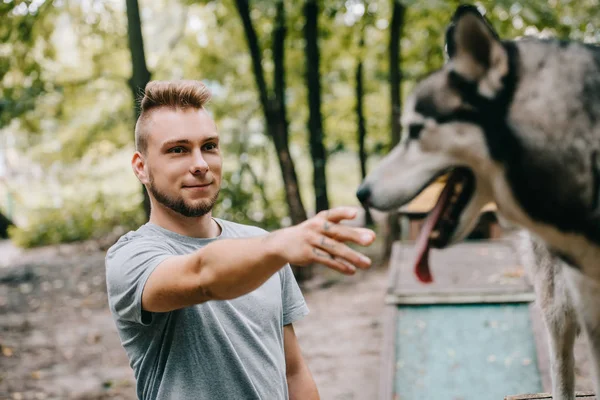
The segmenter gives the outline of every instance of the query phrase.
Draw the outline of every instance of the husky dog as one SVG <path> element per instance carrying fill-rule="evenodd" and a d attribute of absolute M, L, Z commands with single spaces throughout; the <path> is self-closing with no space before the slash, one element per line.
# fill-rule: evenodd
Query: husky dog
<path fill-rule="evenodd" d="M 574 399 L 572 347 L 573 311 L 590 345 L 596 393 L 600 391 L 600 48 L 576 42 L 528 38 L 516 41 L 502 40 L 474 6 L 460 6 L 454 15 L 446 35 L 447 64 L 420 81 L 405 103 L 402 121 L 406 133 L 401 141 L 364 180 L 356 194 L 363 204 L 382 210 L 390 210 L 407 203 L 441 175 L 448 174 L 447 182 L 417 241 L 416 273 L 423 282 L 432 281 L 427 256 L 431 247 L 444 248 L 465 238 L 475 225 L 482 207 L 493 200 L 504 218 L 530 232 L 534 240 L 529 247 L 536 250 L 534 279 L 551 338 L 553 353 L 553 387 L 555 398 Z"/>

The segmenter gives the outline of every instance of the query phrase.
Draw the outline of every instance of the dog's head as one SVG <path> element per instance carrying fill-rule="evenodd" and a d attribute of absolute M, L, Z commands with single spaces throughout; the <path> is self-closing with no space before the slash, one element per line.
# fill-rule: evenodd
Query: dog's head
<path fill-rule="evenodd" d="M 402 140 L 365 179 L 357 193 L 358 198 L 364 203 L 376 209 L 391 210 L 403 205 L 411 200 L 433 181 L 445 174 L 450 173 L 446 186 L 421 234 L 427 236 L 418 240 L 425 246 L 443 247 L 465 238 L 477 221 L 481 208 L 492 199 L 489 175 L 494 167 L 492 151 L 486 129 L 502 123 L 507 93 L 506 81 L 510 71 L 510 61 L 507 46 L 500 41 L 497 34 L 474 6 L 461 6 L 456 10 L 446 34 L 446 50 L 449 60 L 441 69 L 434 72 L 420 82 L 407 100 L 402 117 L 404 132 Z"/>

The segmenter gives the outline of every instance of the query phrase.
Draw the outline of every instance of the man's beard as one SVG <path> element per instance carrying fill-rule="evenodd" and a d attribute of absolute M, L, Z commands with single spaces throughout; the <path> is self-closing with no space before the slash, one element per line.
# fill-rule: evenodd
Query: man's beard
<path fill-rule="evenodd" d="M 197 204 L 192 206 L 186 203 L 182 197 L 176 198 L 170 196 L 161 191 L 154 185 L 154 181 L 151 176 L 148 189 L 156 200 L 163 205 L 168 208 L 186 217 L 200 217 L 205 215 L 211 211 L 218 199 L 219 191 L 217 191 L 213 197 L 207 200 L 202 200 Z"/>

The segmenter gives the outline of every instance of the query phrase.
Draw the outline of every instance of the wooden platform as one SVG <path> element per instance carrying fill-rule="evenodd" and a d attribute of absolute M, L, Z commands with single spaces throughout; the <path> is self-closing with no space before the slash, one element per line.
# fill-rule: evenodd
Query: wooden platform
<path fill-rule="evenodd" d="M 510 240 L 503 239 L 493 241 L 465 242 L 443 250 L 432 249 L 430 255 L 430 265 L 434 281 L 430 284 L 422 284 L 415 275 L 413 266 L 416 256 L 415 244 L 398 242 L 393 247 L 390 269 L 390 277 L 386 303 L 391 304 L 455 304 L 480 303 L 532 302 L 535 298 L 532 286 L 526 276 L 523 268 L 519 263 Z"/>
<path fill-rule="evenodd" d="M 552 397 L 550 393 L 539 393 L 537 394 L 526 394 L 513 396 L 509 396 L 505 397 L 505 400 L 552 400 Z M 591 392 L 576 392 L 576 399 L 592 400 L 596 400 L 596 396 Z"/>
<path fill-rule="evenodd" d="M 401 399 L 411 400 L 424 399 L 454 399 L 493 400 L 502 399 L 508 394 L 543 392 L 543 386 L 537 363 L 537 353 L 531 327 L 528 303 L 506 303 L 502 304 L 452 304 L 430 305 L 397 305 L 396 333 L 394 394 Z"/>
<path fill-rule="evenodd" d="M 535 299 L 533 289 L 509 240 L 496 240 L 479 242 L 465 242 L 444 250 L 431 250 L 430 262 L 434 283 L 422 284 L 414 274 L 415 247 L 413 243 L 399 242 L 394 245 L 386 298 L 386 314 L 379 399 L 448 398 L 501 399 L 510 394 L 543 391 L 537 366 L 536 347 L 529 316 L 530 303 Z"/>
<path fill-rule="evenodd" d="M 530 282 L 519 263 L 511 241 L 504 239 L 495 241 L 465 242 L 444 250 L 432 250 L 430 262 L 434 284 L 423 284 L 417 280 L 413 268 L 415 257 L 414 244 L 409 242 L 395 243 L 390 265 L 386 298 L 379 399 L 384 400 L 435 398 L 529 400 L 550 400 L 551 396 L 547 392 L 551 387 L 546 333 Z M 488 387 L 501 387 L 502 391 L 472 393 L 468 391 L 459 393 L 452 386 L 469 389 L 471 383 L 483 378 L 488 381 L 491 370 L 480 360 L 483 353 L 489 363 L 503 362 L 518 349 L 521 375 L 505 375 L 509 382 L 520 381 L 524 386 L 504 385 L 500 382 L 490 383 Z M 580 369 L 575 387 L 581 390 L 588 390 L 594 385 L 589 376 L 588 350 L 586 345 L 576 342 L 575 357 Z M 449 356 L 456 357 L 460 354 L 456 350 L 472 352 L 471 356 L 463 358 L 456 371 L 450 369 Z M 508 333 L 506 340 L 488 331 L 490 321 L 495 321 L 494 326 L 504 327 Z M 577 399 L 597 400 L 592 392 L 577 392 Z M 469 362 L 474 353 L 480 369 L 474 371 L 465 361 Z M 510 317 L 502 319 L 498 309 L 509 310 Z M 539 379 L 530 373 L 537 363 Z M 443 386 L 435 395 L 428 389 Z M 529 320 L 526 327 L 525 309 L 529 310 Z M 531 340 L 535 343 L 535 357 L 532 349 Z M 463 336 L 456 334 L 462 328 Z M 454 393 L 462 397 L 451 397 Z"/>

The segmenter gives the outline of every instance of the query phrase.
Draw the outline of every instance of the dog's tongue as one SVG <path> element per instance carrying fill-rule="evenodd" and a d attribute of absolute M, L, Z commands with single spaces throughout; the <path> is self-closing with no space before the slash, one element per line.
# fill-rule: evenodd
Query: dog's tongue
<path fill-rule="evenodd" d="M 451 176 L 439 197 L 433 209 L 429 214 L 423 225 L 416 243 L 417 256 L 414 268 L 417 276 L 421 282 L 427 283 L 431 283 L 433 280 L 430 269 L 429 264 L 430 236 L 435 226 L 440 218 L 445 207 L 449 199 L 452 188 L 452 176 Z"/>

